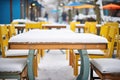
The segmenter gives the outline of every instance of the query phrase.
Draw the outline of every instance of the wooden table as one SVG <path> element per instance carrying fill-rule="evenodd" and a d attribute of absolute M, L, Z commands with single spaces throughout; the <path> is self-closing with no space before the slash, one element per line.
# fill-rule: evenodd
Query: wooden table
<path fill-rule="evenodd" d="M 54 29 L 52 28 L 57 29 L 66 28 L 67 25 L 65 24 L 43 24 L 42 27 L 42 29 Z M 60 51 L 64 54 L 64 53 L 61 49 Z M 47 52 L 48 53 L 50 50 L 47 51 Z"/>
<path fill-rule="evenodd" d="M 66 28 L 66 25 L 64 24 L 43 24 L 42 27 L 43 29 L 47 29 L 45 28 L 50 29 L 54 28 L 58 29 L 62 28 Z"/>
<path fill-rule="evenodd" d="M 25 24 L 15 24 L 14 27 L 15 25 L 15 30 L 16 28 L 19 35 L 20 32 L 20 30 L 22 34 L 23 32 L 23 31 L 25 28 Z"/>
<path fill-rule="evenodd" d="M 13 37 L 9 40 L 9 48 L 12 49 L 30 49 L 29 55 L 33 55 L 33 54 L 32 50 L 37 49 L 78 49 L 79 53 L 80 51 L 81 61 L 81 68 L 80 73 L 77 78 L 77 80 L 88 80 L 89 72 L 89 60 L 86 49 L 106 49 L 107 47 L 107 40 L 103 37 L 92 34 L 84 33 L 76 33 L 69 30 L 63 29 L 54 29 L 52 30 L 32 30 L 25 33 L 23 33 L 19 35 L 17 35 Z M 28 77 L 32 80 L 34 80 L 33 69 L 32 70 L 32 65 L 31 64 L 33 63 L 27 63 L 31 65 L 31 66 L 28 66 Z M 28 62 L 30 62 L 29 60 Z"/>

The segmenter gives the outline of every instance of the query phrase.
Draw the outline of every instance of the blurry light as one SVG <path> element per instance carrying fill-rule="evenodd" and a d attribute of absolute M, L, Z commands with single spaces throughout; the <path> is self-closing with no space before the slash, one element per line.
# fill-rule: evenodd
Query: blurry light
<path fill-rule="evenodd" d="M 62 3 L 60 3 L 60 6 L 64 6 L 64 4 Z"/>
<path fill-rule="evenodd" d="M 35 3 L 32 3 L 32 6 L 35 6 Z"/>

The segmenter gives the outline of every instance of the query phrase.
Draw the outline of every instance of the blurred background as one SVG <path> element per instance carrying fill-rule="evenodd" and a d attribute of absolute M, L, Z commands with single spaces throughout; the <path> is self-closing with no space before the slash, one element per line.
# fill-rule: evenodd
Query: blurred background
<path fill-rule="evenodd" d="M 7 24 L 11 22 L 15 19 L 29 19 L 33 21 L 42 21 L 47 20 L 51 22 L 57 22 L 62 23 L 62 12 L 66 12 L 67 16 L 67 18 L 66 16 L 68 22 L 75 20 L 78 20 L 82 22 L 80 23 L 84 23 L 84 20 L 97 20 L 99 22 L 107 20 L 106 21 L 114 20 L 113 18 L 111 20 L 111 17 L 116 17 L 120 17 L 120 8 L 119 10 L 115 9 L 112 10 L 108 9 L 104 9 L 101 7 L 107 4 L 111 3 L 115 4 L 120 5 L 120 0 L 0 0 L 1 5 L 0 6 L 1 11 L 0 16 L 0 24 Z M 85 4 L 89 4 L 90 5 L 95 7 L 79 8 L 74 8 L 74 6 L 78 6 L 77 4 L 73 4 L 71 5 L 72 2 L 80 3 L 79 5 Z M 45 13 L 47 13 L 47 18 L 45 17 Z M 117 20 L 118 21 L 120 20 L 115 18 L 115 20 Z"/>

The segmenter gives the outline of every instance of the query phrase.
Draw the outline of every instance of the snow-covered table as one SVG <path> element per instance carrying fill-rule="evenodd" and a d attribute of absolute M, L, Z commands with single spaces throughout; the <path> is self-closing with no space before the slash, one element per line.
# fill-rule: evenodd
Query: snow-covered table
<path fill-rule="evenodd" d="M 65 24 L 43 24 L 42 27 L 44 29 L 48 28 L 49 29 L 55 28 L 58 29 L 62 28 L 66 28 L 67 25 Z"/>
<path fill-rule="evenodd" d="M 14 25 L 16 29 L 24 29 L 25 28 L 25 24 L 16 24 Z"/>
<path fill-rule="evenodd" d="M 77 80 L 88 80 L 89 72 L 89 59 L 87 54 L 86 49 L 106 49 L 107 47 L 107 39 L 103 37 L 97 35 L 86 33 L 76 33 L 69 30 L 63 29 L 55 30 L 57 29 L 49 30 L 44 30 L 34 29 L 36 30 L 32 30 L 15 36 L 11 38 L 10 37 L 9 44 L 9 48 L 12 49 L 31 49 L 29 50 L 38 49 L 78 49 L 79 53 L 80 51 L 81 59 L 81 68 L 80 72 L 81 71 L 78 77 L 77 76 Z M 33 53 L 29 53 L 29 55 L 31 54 Z M 31 77 L 30 75 L 29 77 Z"/>
<path fill-rule="evenodd" d="M 23 31 L 25 28 L 25 24 L 15 24 L 14 27 L 15 25 L 15 29 L 17 29 L 17 33 L 19 34 L 24 32 Z"/>

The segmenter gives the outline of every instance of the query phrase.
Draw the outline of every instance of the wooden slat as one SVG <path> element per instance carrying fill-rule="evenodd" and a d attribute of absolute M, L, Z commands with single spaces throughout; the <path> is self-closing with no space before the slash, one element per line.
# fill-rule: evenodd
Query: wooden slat
<path fill-rule="evenodd" d="M 44 29 L 49 28 L 47 29 L 55 28 L 59 29 L 62 28 L 66 28 L 66 26 L 59 26 L 55 25 L 57 26 L 54 26 L 50 25 L 52 26 L 48 25 L 42 25 L 43 30 Z"/>
<path fill-rule="evenodd" d="M 106 49 L 107 47 L 107 43 L 95 43 L 91 44 L 89 43 L 15 43 L 11 42 L 10 44 L 9 42 L 9 48 L 12 49 Z"/>

